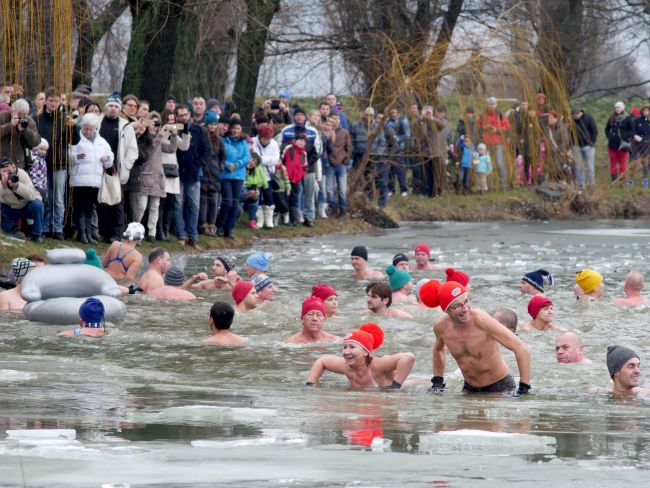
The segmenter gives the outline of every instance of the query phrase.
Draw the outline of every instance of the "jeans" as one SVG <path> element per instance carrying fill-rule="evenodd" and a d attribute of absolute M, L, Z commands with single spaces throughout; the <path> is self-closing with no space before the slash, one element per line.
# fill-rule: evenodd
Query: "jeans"
<path fill-rule="evenodd" d="M 209 189 L 205 190 L 202 190 L 200 196 L 200 203 L 199 220 L 201 224 L 205 224 L 214 225 L 216 222 L 219 206 L 220 192 L 216 189 Z"/>
<path fill-rule="evenodd" d="M 260 205 L 259 200 L 250 200 L 246 198 L 246 192 L 244 191 L 241 195 L 240 200 L 243 207 L 247 212 L 248 216 L 248 220 L 256 220 L 257 216 L 257 211 Z"/>
<path fill-rule="evenodd" d="M 383 161 L 370 161 L 364 172 L 365 188 L 365 192 L 369 199 L 373 200 L 374 194 L 374 187 L 376 186 L 379 192 L 378 204 L 381 209 L 386 206 L 388 194 L 388 181 L 389 167 L 387 163 Z"/>
<path fill-rule="evenodd" d="M 270 206 L 274 205 L 274 202 L 273 191 L 270 185 L 271 184 L 269 184 L 266 189 L 261 189 L 260 191 L 260 195 L 259 204 L 265 206 Z"/>
<path fill-rule="evenodd" d="M 17 221 L 20 219 L 33 219 L 33 225 L 31 233 L 33 237 L 41 236 L 43 232 L 43 224 L 44 206 L 42 200 L 31 200 L 27 205 L 20 209 L 15 209 L 5 204 L 0 204 L 0 214 L 2 231 L 6 233 L 11 233 L 17 229 Z"/>
<path fill-rule="evenodd" d="M 244 182 L 243 180 L 227 179 L 223 179 L 221 183 L 222 204 L 217 219 L 217 225 L 220 230 L 222 230 L 225 236 L 231 236 L 236 222 L 241 190 Z"/>
<path fill-rule="evenodd" d="M 180 210 L 180 195 L 176 194 L 167 194 L 166 198 L 161 200 L 160 205 L 161 214 L 158 220 L 158 227 L 161 231 L 164 225 L 167 231 L 172 233 L 179 238 L 182 237 L 184 230 L 184 224 Z"/>
<path fill-rule="evenodd" d="M 47 174 L 48 184 L 48 196 L 44 211 L 43 228 L 43 232 L 62 232 L 65 213 L 65 191 L 67 170 L 57 170 Z"/>
<path fill-rule="evenodd" d="M 344 164 L 337 167 L 329 166 L 327 169 L 327 175 L 326 179 L 327 185 L 327 199 L 330 206 L 334 208 L 337 207 L 346 208 L 347 180 L 347 168 Z"/>
<path fill-rule="evenodd" d="M 180 195 L 181 209 L 184 225 L 183 234 L 179 237 L 182 239 L 186 238 L 194 241 L 198 241 L 198 223 L 200 200 L 200 181 L 190 183 L 181 181 L 181 191 Z"/>
<path fill-rule="evenodd" d="M 576 179 L 580 187 L 588 186 L 593 187 L 595 183 L 595 148 L 592 146 L 584 146 L 580 147 L 574 147 L 574 152 L 575 164 L 574 162 Z M 587 176 L 585 181 L 585 167 L 587 171 Z"/>
<path fill-rule="evenodd" d="M 320 184 L 319 182 L 319 193 L 318 191 L 317 201 L 319 205 L 327 204 L 327 171 L 328 167 L 323 168 Z"/>
<path fill-rule="evenodd" d="M 504 149 L 502 144 L 497 144 L 495 145 L 489 146 L 490 156 L 492 161 L 496 162 L 496 164 L 499 176 L 499 185 L 501 190 L 504 190 L 506 188 L 507 178 L 507 170 L 505 164 L 504 153 Z"/>
<path fill-rule="evenodd" d="M 122 200 L 117 204 L 112 206 L 104 205 L 100 205 L 97 207 L 99 230 L 100 234 L 106 239 L 110 239 L 112 237 L 117 238 L 121 237 L 124 229 L 125 219 L 124 201 L 125 195 L 124 190 L 125 186 L 123 184 L 121 188 L 122 194 Z"/>
<path fill-rule="evenodd" d="M 395 193 L 396 188 L 394 184 L 394 180 L 396 177 L 400 188 L 402 193 L 407 192 L 406 176 L 405 169 L 405 158 L 402 156 L 397 156 L 391 163 L 390 169 L 389 184 L 389 190 L 394 193 Z"/>
<path fill-rule="evenodd" d="M 302 180 L 304 202 L 303 207 L 303 214 L 305 218 L 311 221 L 315 220 L 315 186 L 316 184 L 315 173 L 308 173 Z"/>

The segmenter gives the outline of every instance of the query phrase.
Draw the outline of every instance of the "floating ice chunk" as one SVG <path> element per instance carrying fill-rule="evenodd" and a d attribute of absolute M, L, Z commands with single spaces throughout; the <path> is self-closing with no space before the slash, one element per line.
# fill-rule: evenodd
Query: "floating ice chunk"
<path fill-rule="evenodd" d="M 198 405 L 189 405 L 187 406 L 167 408 L 159 412 L 138 412 L 132 417 L 135 422 L 164 423 L 184 422 L 189 421 L 205 423 L 218 423 L 216 424 L 238 422 L 242 423 L 255 422 L 263 422 L 265 417 L 271 417 L 276 415 L 276 410 L 270 409 L 265 409 L 212 406 Z"/>
<path fill-rule="evenodd" d="M 217 440 L 195 440 L 190 443 L 192 447 L 199 448 L 215 448 L 219 449 L 228 448 L 246 447 L 268 445 L 276 444 L 289 445 L 302 445 L 306 444 L 306 440 L 302 438 L 298 438 L 282 439 L 274 437 L 261 437 L 259 438 L 252 438 L 232 440 L 223 441 Z"/>
<path fill-rule="evenodd" d="M 431 434 L 420 435 L 419 452 L 424 453 L 446 454 L 455 453 L 502 456 L 507 455 L 542 454 L 555 454 L 556 439 L 553 437 L 514 433 L 493 432 L 463 429 L 455 431 L 447 431 Z"/>
<path fill-rule="evenodd" d="M 17 440 L 72 440 L 76 439 L 76 431 L 73 429 L 16 429 L 14 430 L 7 430 L 6 433 L 8 439 Z"/>
<path fill-rule="evenodd" d="M 14 382 L 25 381 L 33 379 L 36 375 L 26 372 L 14 370 L 2 369 L 0 372 L 0 382 Z"/>

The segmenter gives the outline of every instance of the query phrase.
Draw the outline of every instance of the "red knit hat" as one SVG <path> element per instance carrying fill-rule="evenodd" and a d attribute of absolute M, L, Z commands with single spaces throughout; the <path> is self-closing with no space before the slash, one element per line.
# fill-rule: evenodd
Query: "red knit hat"
<path fill-rule="evenodd" d="M 454 281 L 448 281 L 442 285 L 436 280 L 432 280 L 420 287 L 420 298 L 425 305 L 431 308 L 435 308 L 436 306 L 440 306 L 443 312 L 446 312 L 450 304 L 454 301 L 466 295 L 467 295 L 467 289 L 461 283 Z"/>
<path fill-rule="evenodd" d="M 376 323 L 365 323 L 357 330 L 351 332 L 342 340 L 347 341 L 355 342 L 363 347 L 367 352 L 372 353 L 372 351 L 379 348 L 383 342 L 384 334 L 383 330 Z"/>
<path fill-rule="evenodd" d="M 252 282 L 243 280 L 239 280 L 233 288 L 232 291 L 232 297 L 236 304 L 238 304 L 242 302 L 254 286 Z"/>
<path fill-rule="evenodd" d="M 430 249 L 426 244 L 422 243 L 418 243 L 415 247 L 414 253 L 421 252 L 422 252 L 426 253 L 429 258 L 430 256 Z"/>
<path fill-rule="evenodd" d="M 324 301 L 332 296 L 337 295 L 337 291 L 333 288 L 328 285 L 322 284 L 318 284 L 313 287 L 311 296 L 316 297 Z"/>
<path fill-rule="evenodd" d="M 467 286 L 470 280 L 469 276 L 462 272 L 451 268 L 446 268 L 445 272 L 447 276 L 447 282 L 451 281 L 455 281 L 462 284 L 462 285 Z"/>
<path fill-rule="evenodd" d="M 538 315 L 542 308 L 546 307 L 553 304 L 551 300 L 543 296 L 538 295 L 531 298 L 528 304 L 528 312 L 534 320 Z"/>
<path fill-rule="evenodd" d="M 320 311 L 326 317 L 326 307 L 323 301 L 319 298 L 314 296 L 310 296 L 303 301 L 301 314 L 301 318 L 311 311 L 316 310 Z"/>

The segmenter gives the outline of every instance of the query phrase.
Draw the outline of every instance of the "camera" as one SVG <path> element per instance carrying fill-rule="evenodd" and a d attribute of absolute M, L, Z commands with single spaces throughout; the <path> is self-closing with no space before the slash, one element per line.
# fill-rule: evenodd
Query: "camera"
<path fill-rule="evenodd" d="M 21 117 L 19 120 L 19 125 L 24 129 L 28 127 L 29 123 L 28 119 L 25 117 Z"/>
<path fill-rule="evenodd" d="M 10 173 L 9 176 L 9 180 L 13 183 L 17 183 L 19 182 L 19 178 L 17 173 Z"/>
<path fill-rule="evenodd" d="M 161 125 L 161 121 L 159 120 L 154 120 L 153 125 L 155 127 L 160 127 Z"/>
<path fill-rule="evenodd" d="M 280 101 L 278 100 L 271 100 L 271 110 L 279 110 L 280 106 Z"/>

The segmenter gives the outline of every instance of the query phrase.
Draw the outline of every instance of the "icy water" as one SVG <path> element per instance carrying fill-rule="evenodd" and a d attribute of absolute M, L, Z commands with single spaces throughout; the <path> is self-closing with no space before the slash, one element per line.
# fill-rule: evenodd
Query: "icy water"
<path fill-rule="evenodd" d="M 127 297 L 128 319 L 104 339 L 55 337 L 60 328 L 30 323 L 10 315 L 0 315 L 0 486 L 84 487 L 89 486 L 240 487 L 392 487 L 541 486 L 627 486 L 631 481 L 647 487 L 650 457 L 650 399 L 622 400 L 586 391 L 591 386 L 610 387 L 605 361 L 606 346 L 617 342 L 637 349 L 643 364 L 650 355 L 649 309 L 618 310 L 607 303 L 622 290 L 624 275 L 633 268 L 649 274 L 650 222 L 602 222 L 416 224 L 391 232 L 264 243 L 254 248 L 272 254 L 271 275 L 279 285 L 277 301 L 236 319 L 232 331 L 251 338 L 249 345 L 238 349 L 203 346 L 200 340 L 208 335 L 208 309 L 219 294 L 205 292 L 196 304 L 159 303 L 142 296 Z M 501 305 L 514 308 L 521 319 L 527 319 L 526 300 L 516 288 L 522 273 L 544 267 L 556 275 L 556 283 L 548 295 L 555 301 L 556 323 L 581 333 L 594 367 L 556 364 L 553 333 L 521 332 L 533 355 L 533 389 L 527 397 L 461 394 L 462 378 L 448 356 L 445 394 L 433 396 L 427 390 L 431 373 L 432 324 L 438 313 L 416 309 L 414 320 L 379 319 L 387 337 L 377 355 L 411 350 L 416 356 L 412 386 L 392 392 L 349 390 L 343 378 L 326 373 L 317 389 L 303 387 L 310 366 L 321 353 L 339 354 L 339 346 L 285 346 L 280 341 L 299 329 L 300 302 L 317 282 L 331 283 L 340 293 L 339 317 L 326 322 L 326 330 L 341 335 L 368 320 L 359 314 L 365 307 L 364 284 L 350 279 L 349 251 L 356 244 L 368 245 L 372 267 L 384 267 L 396 252 L 409 252 L 418 241 L 428 242 L 441 269 L 428 276 L 441 279 L 445 265 L 452 265 L 472 276 L 472 306 L 492 311 Z M 607 282 L 606 300 L 585 308 L 578 305 L 571 292 L 575 271 L 586 266 L 599 270 Z M 172 257 L 189 271 L 209 270 L 213 255 Z M 517 372 L 513 354 L 503 352 L 515 376 Z M 248 250 L 234 251 L 240 269 Z"/>

